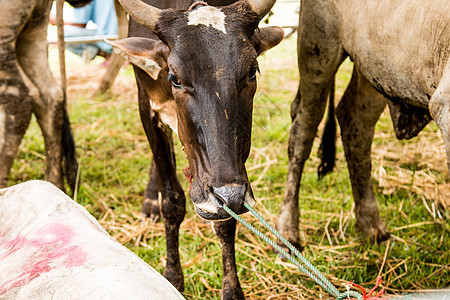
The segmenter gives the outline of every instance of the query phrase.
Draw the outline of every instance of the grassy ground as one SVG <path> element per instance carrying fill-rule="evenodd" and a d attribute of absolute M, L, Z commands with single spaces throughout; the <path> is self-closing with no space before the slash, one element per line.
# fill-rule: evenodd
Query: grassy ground
<path fill-rule="evenodd" d="M 337 166 L 334 173 L 318 182 L 316 172 L 317 165 L 317 141 L 303 177 L 300 197 L 301 209 L 301 234 L 306 247 L 303 253 L 342 290 L 344 282 L 353 281 L 369 289 L 374 285 L 377 275 L 381 275 L 384 281 L 382 285 L 389 294 L 396 295 L 415 290 L 442 288 L 450 284 L 450 244 L 447 206 L 450 200 L 450 184 L 444 180 L 446 175 L 444 145 L 435 124 L 430 124 L 418 137 L 408 141 L 396 141 L 388 115 L 383 115 L 378 125 L 373 148 L 373 167 L 374 185 L 382 216 L 392 233 L 391 241 L 382 245 L 370 245 L 354 228 L 353 202 L 347 168 L 340 140 L 338 145 Z M 131 67 L 122 70 L 111 93 L 105 96 L 92 97 L 105 70 L 95 64 L 85 65 L 75 57 L 69 55 L 68 63 L 69 85 L 69 108 L 81 170 L 81 182 L 76 201 L 87 208 L 113 236 L 162 273 L 165 263 L 165 246 L 164 231 L 162 223 L 139 222 L 139 211 L 147 181 L 151 153 L 138 117 L 135 85 Z M 255 98 L 252 149 L 247 167 L 257 201 L 256 209 L 274 225 L 283 194 L 287 169 L 287 143 L 290 124 L 290 103 L 296 93 L 298 78 L 295 54 L 295 38 L 290 38 L 260 59 L 261 69 L 258 92 Z M 247 297 L 251 299 L 309 299 L 329 296 L 289 263 L 278 259 L 270 247 L 243 227 L 239 225 L 236 249 L 240 280 Z M 188 203 L 187 214 L 181 228 L 180 246 L 186 286 L 185 297 L 191 299 L 219 299 L 221 284 L 221 249 L 208 224 L 204 223 L 193 212 L 192 204 Z M 11 175 L 10 184 L 32 179 L 42 179 L 44 167 L 44 147 L 39 130 L 34 119 L 24 139 Z M 351 63 L 345 62 L 337 79 L 337 99 L 342 94 L 351 74 Z M 179 177 L 186 191 L 188 184 L 181 171 L 187 164 L 178 141 L 176 143 Z M 52 67 L 57 70 L 55 61 L 56 51 L 51 50 Z M 246 220 L 256 224 L 252 216 L 245 216 Z"/>

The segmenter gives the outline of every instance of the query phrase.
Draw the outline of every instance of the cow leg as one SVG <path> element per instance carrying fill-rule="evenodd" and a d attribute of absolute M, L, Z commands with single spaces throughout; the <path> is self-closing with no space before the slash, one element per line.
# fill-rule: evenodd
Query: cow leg
<path fill-rule="evenodd" d="M 179 229 L 185 215 L 185 196 L 177 177 L 175 161 L 175 157 L 170 129 L 168 128 L 161 128 L 157 125 L 162 123 L 155 118 L 152 117 L 150 126 L 143 125 L 151 130 L 146 129 L 147 136 L 151 135 L 150 143 L 155 163 L 156 169 L 160 178 L 159 187 L 162 195 L 161 206 L 161 211 L 165 227 L 166 239 L 166 266 L 163 275 L 180 291 L 184 291 L 184 278 L 181 266 L 179 252 Z"/>
<path fill-rule="evenodd" d="M 28 26 L 21 35 L 17 43 L 17 54 L 20 66 L 39 91 L 39 95 L 34 102 L 34 112 L 44 137 L 46 157 L 46 162 L 45 179 L 54 184 L 60 189 L 64 189 L 62 165 L 62 134 L 64 102 L 64 95 L 62 90 L 51 73 L 48 62 L 47 27 L 47 18 L 45 18 L 38 24 L 33 24 Z M 43 16 L 48 16 L 49 12 L 43 12 Z M 49 0 L 48 11 L 50 10 L 51 2 Z"/>
<path fill-rule="evenodd" d="M 432 116 L 441 132 L 445 144 L 447 161 L 448 173 L 447 175 L 450 180 L 450 63 L 447 63 L 446 69 L 437 89 L 431 98 L 429 105 L 430 113 Z"/>
<path fill-rule="evenodd" d="M 323 24 L 318 24 L 317 20 L 323 20 L 323 16 L 316 16 L 318 11 L 322 11 L 326 8 L 317 9 L 313 6 L 318 4 L 312 1 L 301 6 L 299 25 L 298 51 L 300 78 L 299 89 L 296 97 L 291 107 L 292 125 L 290 132 L 288 152 L 289 158 L 287 181 L 284 199 L 278 217 L 278 229 L 293 245 L 300 249 L 299 224 L 299 188 L 305 161 L 309 156 L 318 126 L 323 116 L 329 90 L 337 68 L 345 58 L 345 54 L 340 45 L 338 36 L 332 22 L 327 22 Z"/>
<path fill-rule="evenodd" d="M 18 152 L 19 146 L 29 124 L 31 118 L 33 107 L 32 102 L 32 98 L 28 93 L 28 89 L 21 77 L 19 69 L 16 62 L 3 60 L 5 48 L 0 49 L 0 188 L 6 187 L 8 182 L 8 177 L 15 158 Z"/>
<path fill-rule="evenodd" d="M 222 279 L 222 299 L 245 299 L 244 294 L 240 285 L 238 277 L 235 256 L 235 245 L 236 223 L 235 219 L 232 218 L 225 221 L 218 221 L 213 224 L 215 232 L 219 239 L 222 249 L 223 276 Z"/>
<path fill-rule="evenodd" d="M 158 220 L 160 216 L 160 211 L 159 194 L 160 196 L 159 187 L 159 178 L 154 159 L 152 161 L 149 174 L 150 174 L 150 178 L 145 192 L 145 198 L 141 210 L 141 214 L 144 219 L 148 217 L 153 220 Z"/>
<path fill-rule="evenodd" d="M 1 36 L 0 34 L 0 188 L 7 186 L 8 177 L 22 139 L 29 124 L 32 112 L 32 98 L 25 82 L 26 78 L 21 70 L 17 60 L 15 44 L 19 33 L 31 12 L 32 3 L 28 3 L 28 1 L 10 2 L 3 2 L 2 10 L 0 13 L 1 22 L 0 27 Z"/>
<path fill-rule="evenodd" d="M 144 72 L 135 67 L 135 71 L 137 79 L 139 103 L 139 109 L 142 123 L 152 150 L 156 171 L 159 178 L 158 183 L 158 190 L 161 191 L 162 198 L 161 203 L 161 211 L 165 226 L 167 255 L 166 256 L 166 266 L 163 275 L 180 291 L 184 291 L 184 279 L 181 266 L 179 252 L 179 227 L 184 218 L 186 206 L 185 196 L 177 177 L 176 170 L 175 156 L 172 138 L 172 133 L 169 127 L 163 125 L 158 116 L 154 114 L 150 107 L 150 100 L 148 95 L 142 82 L 148 77 Z"/>
<path fill-rule="evenodd" d="M 338 106 L 336 111 L 341 130 L 342 139 L 349 171 L 355 205 L 356 227 L 369 237 L 374 241 L 381 242 L 389 238 L 390 234 L 381 219 L 373 188 L 371 173 L 371 147 L 373 139 L 375 125 L 384 109 L 387 102 L 385 98 L 375 90 L 369 82 L 354 69 L 350 83 L 345 92 Z"/>

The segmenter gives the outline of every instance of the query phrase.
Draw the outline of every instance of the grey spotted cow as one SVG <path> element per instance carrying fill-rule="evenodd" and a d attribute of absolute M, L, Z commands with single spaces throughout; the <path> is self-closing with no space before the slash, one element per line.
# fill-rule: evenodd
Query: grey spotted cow
<path fill-rule="evenodd" d="M 354 62 L 354 70 L 350 83 L 338 105 L 336 112 L 341 130 L 344 148 L 349 170 L 355 204 L 356 225 L 365 235 L 378 242 L 388 239 L 390 235 L 380 216 L 372 185 L 371 170 L 371 148 L 375 124 L 388 102 L 397 138 L 409 138 L 416 135 L 432 118 L 441 131 L 446 147 L 447 163 L 450 168 L 450 2 L 446 0 L 380 0 L 376 1 L 360 0 L 302 0 L 300 10 L 298 49 L 300 80 L 298 94 L 292 105 L 291 113 L 293 121 L 289 142 L 289 167 L 285 197 L 278 217 L 278 228 L 290 240 L 299 246 L 299 212 L 298 199 L 300 182 L 304 164 L 310 153 L 313 141 L 324 112 L 329 92 L 339 65 L 348 57 Z M 326 162 L 319 170 L 322 175 L 331 168 Z"/>

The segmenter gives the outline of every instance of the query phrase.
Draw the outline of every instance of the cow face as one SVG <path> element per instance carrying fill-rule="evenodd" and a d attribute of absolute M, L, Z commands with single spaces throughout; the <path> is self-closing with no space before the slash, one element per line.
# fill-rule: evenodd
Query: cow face
<path fill-rule="evenodd" d="M 222 208 L 224 203 L 239 215 L 247 211 L 243 205 L 244 201 L 253 204 L 254 200 L 244 164 L 250 152 L 253 97 L 256 90 L 256 76 L 258 72 L 257 56 L 262 52 L 278 44 L 283 38 L 282 28 L 275 27 L 256 29 L 260 18 L 246 2 L 239 2 L 222 8 L 208 6 L 203 3 L 196 3 L 188 10 L 162 10 L 154 29 L 160 40 L 155 42 L 145 38 L 132 38 L 113 43 L 120 53 L 124 54 L 130 61 L 144 70 L 159 84 L 169 85 L 176 113 L 176 126 L 170 126 L 176 130 L 186 152 L 193 180 L 191 186 L 190 197 L 199 215 L 205 219 L 216 220 L 230 218 Z"/>

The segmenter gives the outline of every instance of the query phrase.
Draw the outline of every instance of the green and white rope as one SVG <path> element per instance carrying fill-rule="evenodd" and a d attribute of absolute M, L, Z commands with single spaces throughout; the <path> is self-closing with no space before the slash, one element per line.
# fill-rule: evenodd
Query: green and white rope
<path fill-rule="evenodd" d="M 244 205 L 253 215 L 281 241 L 292 251 L 302 263 L 297 260 L 284 249 L 252 225 L 247 222 L 225 205 L 223 207 L 225 211 L 273 247 L 295 265 L 303 272 L 337 299 L 339 300 L 346 299 L 355 298 L 359 300 L 363 300 L 364 298 L 361 294 L 355 291 L 347 291 L 341 294 L 336 287 L 316 268 L 285 238 L 274 228 L 262 218 L 262 216 L 247 203 L 245 201 Z"/>

